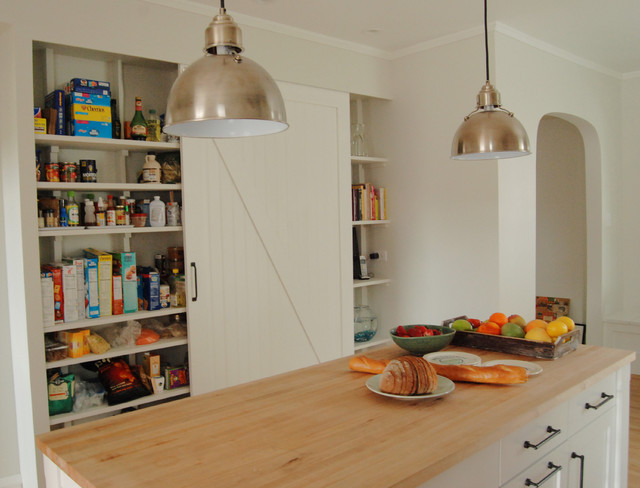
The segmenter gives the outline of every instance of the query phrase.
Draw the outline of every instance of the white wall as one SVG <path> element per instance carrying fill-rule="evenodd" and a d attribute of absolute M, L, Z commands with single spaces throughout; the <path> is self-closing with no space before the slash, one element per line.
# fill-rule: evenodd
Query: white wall
<path fill-rule="evenodd" d="M 589 343 L 602 344 L 603 336 L 602 317 L 620 308 L 622 285 L 619 275 L 620 263 L 618 256 L 621 243 L 619 234 L 621 214 L 619 190 L 621 184 L 620 161 L 620 79 L 592 70 L 525 43 L 499 31 L 496 35 L 496 82 L 505 106 L 513 111 L 526 128 L 533 148 L 537 148 L 537 129 L 541 119 L 548 114 L 559 114 L 580 129 L 585 145 L 587 212 L 587 319 Z M 518 183 L 526 192 L 525 206 L 535 209 L 535 173 L 533 167 Z M 535 224 L 535 217 L 527 216 L 527 236 Z M 522 255 L 533 262 L 535 249 Z"/>
<path fill-rule="evenodd" d="M 579 323 L 585 323 L 586 313 L 586 211 L 584 143 L 577 128 L 565 120 L 546 115 L 541 121 L 538 129 L 537 160 L 537 219 L 536 260 L 537 258 L 536 294 L 540 296 L 564 297 L 571 299 L 569 316 Z"/>
<path fill-rule="evenodd" d="M 621 261 L 625 263 L 620 277 L 623 284 L 622 303 L 620 309 L 612 311 L 612 316 L 621 319 L 633 320 L 640 323 L 640 255 L 638 243 L 640 242 L 640 193 L 638 186 L 640 179 L 640 164 L 637 147 L 640 130 L 640 120 L 638 116 L 640 112 L 640 75 L 623 81 L 621 110 L 622 116 L 622 172 L 623 176 L 621 196 L 622 202 L 622 220 L 625 224 L 620 228 L 619 237 L 621 244 Z"/>

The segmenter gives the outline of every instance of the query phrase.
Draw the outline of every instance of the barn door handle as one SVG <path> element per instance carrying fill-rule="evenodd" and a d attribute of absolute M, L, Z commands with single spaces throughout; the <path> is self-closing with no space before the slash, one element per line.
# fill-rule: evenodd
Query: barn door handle
<path fill-rule="evenodd" d="M 196 264 L 195 262 L 191 262 L 191 264 L 190 264 L 193 269 L 194 283 L 194 295 L 192 299 L 193 302 L 197 301 L 198 297 L 198 293 L 197 274 L 197 269 Z"/>

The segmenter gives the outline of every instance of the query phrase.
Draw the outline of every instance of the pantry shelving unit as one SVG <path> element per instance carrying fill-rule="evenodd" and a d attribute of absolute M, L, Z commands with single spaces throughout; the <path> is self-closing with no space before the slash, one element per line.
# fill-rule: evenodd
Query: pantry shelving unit
<path fill-rule="evenodd" d="M 78 204 L 89 194 L 106 198 L 107 194 L 139 199 L 160 195 L 163 201 L 182 201 L 182 183 L 162 184 L 139 184 L 138 176 L 148 152 L 161 153 L 181 152 L 180 142 L 155 142 L 45 134 L 34 134 L 34 144 L 44 163 L 94 159 L 97 163 L 98 183 L 37 181 L 34 187 L 38 196 L 64 197 L 66 191 L 75 191 Z M 146 109 L 155 108 L 162 114 L 169 89 L 180 69 L 176 64 L 88 50 L 83 48 L 33 42 L 34 73 L 34 99 L 37 105 L 44 101 L 44 95 L 76 77 L 111 81 L 112 97 L 117 98 L 119 111 L 123 121 L 132 118 L 134 97 L 142 94 Z M 64 256 L 81 256 L 84 247 L 92 247 L 107 251 L 136 252 L 136 265 L 153 266 L 155 253 L 166 253 L 167 247 L 184 247 L 183 226 L 139 227 L 128 226 L 41 228 L 38 233 L 41 264 L 60 262 Z M 53 370 L 72 372 L 84 379 L 95 380 L 95 374 L 82 367 L 107 358 L 124 357 L 130 364 L 139 361 L 142 353 L 155 352 L 160 355 L 163 363 L 182 364 L 188 351 L 189 337 L 162 338 L 151 344 L 112 348 L 103 354 L 86 354 L 80 357 L 45 362 L 44 376 Z M 190 388 L 185 386 L 142 397 L 119 405 L 102 405 L 49 417 L 49 425 L 56 427 L 120 412 L 124 409 L 137 408 L 189 395 Z M 136 312 L 55 324 L 42 327 L 44 334 L 102 327 L 134 320 L 143 322 L 152 319 L 165 323 L 176 314 L 186 315 L 186 307 L 170 307 L 157 310 Z M 47 400 L 46 395 L 40 401 L 46 411 Z"/>
<path fill-rule="evenodd" d="M 388 331 L 390 327 L 385 321 L 381 303 L 379 297 L 392 282 L 388 275 L 388 261 L 389 257 L 384 247 L 384 236 L 391 224 L 391 220 L 387 218 L 380 220 L 352 220 L 352 225 L 356 232 L 360 255 L 365 256 L 367 263 L 367 269 L 370 275 L 369 279 L 353 279 L 354 305 L 369 305 L 378 318 L 378 325 L 377 332 L 373 338 L 366 342 L 354 342 L 354 350 L 357 351 L 382 344 L 389 341 Z M 377 187 L 386 187 L 386 170 L 390 163 L 389 158 L 364 155 L 351 155 L 351 164 L 352 184 L 372 183 Z M 352 126 L 364 123 L 365 133 L 371 127 L 373 114 L 370 106 L 376 102 L 366 97 L 352 96 L 351 105 L 351 115 Z M 375 153 L 377 149 L 371 143 L 371 134 L 367 134 L 366 145 L 369 153 Z M 376 252 L 380 255 L 377 259 L 371 259 L 369 254 Z"/>

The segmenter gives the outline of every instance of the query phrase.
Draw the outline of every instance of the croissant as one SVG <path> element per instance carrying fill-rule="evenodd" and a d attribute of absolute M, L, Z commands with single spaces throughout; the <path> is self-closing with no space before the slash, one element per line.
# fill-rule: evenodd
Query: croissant
<path fill-rule="evenodd" d="M 380 389 L 382 392 L 404 396 L 429 394 L 434 392 L 438 385 L 437 375 L 432 365 L 427 361 L 421 357 L 409 356 L 404 356 L 390 361 L 382 373 L 380 380 Z"/>

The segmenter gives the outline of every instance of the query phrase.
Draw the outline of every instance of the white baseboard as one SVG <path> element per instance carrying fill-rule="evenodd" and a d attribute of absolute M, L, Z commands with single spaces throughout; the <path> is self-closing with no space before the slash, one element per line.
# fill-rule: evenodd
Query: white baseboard
<path fill-rule="evenodd" d="M 0 478 L 0 488 L 22 488 L 21 477 L 20 475 L 14 475 L 12 476 Z"/>
<path fill-rule="evenodd" d="M 631 374 L 640 374 L 640 322 L 616 320 L 605 320 L 603 324 L 604 328 L 604 346 L 614 348 L 628 350 L 632 350 L 636 352 L 637 358 L 631 365 Z"/>

